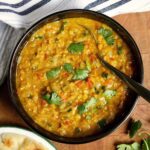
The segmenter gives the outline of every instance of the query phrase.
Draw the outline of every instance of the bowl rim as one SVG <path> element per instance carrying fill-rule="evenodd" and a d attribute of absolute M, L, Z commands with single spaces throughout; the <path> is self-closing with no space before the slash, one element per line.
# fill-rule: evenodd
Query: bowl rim
<path fill-rule="evenodd" d="M 12 74 L 14 73 L 12 69 L 15 58 L 20 46 L 22 45 L 22 41 L 24 41 L 24 40 L 32 30 L 38 26 L 42 21 L 46 20 L 51 17 L 60 15 L 64 13 L 69 13 L 73 12 L 82 13 L 89 13 L 92 15 L 96 15 L 104 18 L 116 25 L 126 33 L 134 45 L 138 56 L 140 61 L 140 69 L 141 73 L 140 76 L 139 83 L 143 84 L 143 79 L 144 71 L 142 58 L 138 47 L 134 40 L 130 34 L 123 26 L 113 19 L 105 15 L 94 11 L 82 9 L 68 9 L 70 10 L 65 10 L 54 13 L 47 16 L 41 19 L 32 25 L 25 33 L 20 39 L 16 46 L 12 55 L 9 67 L 8 80 L 8 86 L 11 100 L 15 106 L 15 107 L 20 115 L 30 127 L 39 133 L 46 137 L 50 139 L 61 143 L 72 144 L 82 144 L 90 142 L 103 138 L 111 133 L 115 130 L 119 128 L 129 117 L 133 110 L 136 105 L 138 99 L 138 95 L 136 95 L 136 97 L 132 106 L 124 118 L 116 125 L 112 128 L 99 135 L 94 136 L 96 135 L 89 136 L 82 138 L 79 139 L 81 140 L 76 140 L 79 138 L 73 138 L 63 137 L 56 135 L 52 134 L 54 135 L 54 137 L 50 137 L 46 134 L 41 131 L 37 128 L 32 124 L 29 121 L 26 117 L 30 118 L 29 115 L 27 116 L 24 114 L 22 112 L 15 102 L 15 97 L 13 93 L 13 88 L 11 78 L 12 78 Z"/>
<path fill-rule="evenodd" d="M 49 149 L 50 150 L 57 150 L 55 146 L 53 146 L 55 145 L 51 143 L 51 141 L 41 135 L 36 132 L 22 127 L 10 125 L 0 125 L 0 136 L 1 134 L 10 133 L 20 135 L 22 135 L 26 137 L 27 138 L 31 138 L 29 139 L 33 140 L 38 143 L 42 144 L 44 147 Z"/>

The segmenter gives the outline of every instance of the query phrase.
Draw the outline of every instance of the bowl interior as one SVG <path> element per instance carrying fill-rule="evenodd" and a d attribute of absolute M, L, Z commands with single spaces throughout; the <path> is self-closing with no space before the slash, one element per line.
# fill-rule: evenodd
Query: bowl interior
<path fill-rule="evenodd" d="M 22 49 L 33 32 L 48 22 L 51 22 L 66 18 L 81 17 L 83 17 L 103 22 L 109 26 L 125 41 L 129 48 L 133 56 L 133 61 L 135 69 L 133 77 L 134 80 L 140 83 L 142 82 L 143 76 L 143 65 L 140 53 L 138 48 L 132 37 L 130 35 L 122 26 L 112 19 L 102 14 L 91 11 L 85 10 L 70 10 L 66 11 L 62 11 L 46 17 L 41 20 L 32 26 L 25 34 L 21 39 L 17 45 L 14 51 L 11 62 L 9 72 L 9 81 L 8 81 L 10 93 L 11 98 L 13 102 L 20 114 L 23 118 L 32 128 L 36 130 L 43 135 L 49 138 L 49 139 L 65 143 L 83 143 L 95 140 L 103 137 L 107 135 L 113 131 L 115 129 L 128 117 L 131 112 L 131 111 L 135 105 L 138 95 L 132 91 L 129 91 L 129 94 L 127 98 L 128 99 L 126 104 L 122 110 L 122 111 L 116 118 L 113 122 L 109 124 L 101 131 L 93 135 L 85 137 L 79 138 L 70 138 L 58 136 L 53 134 L 42 128 L 33 121 L 28 115 L 21 104 L 18 97 L 16 90 L 16 85 L 15 81 L 16 77 L 16 70 L 18 58 L 20 54 Z"/>

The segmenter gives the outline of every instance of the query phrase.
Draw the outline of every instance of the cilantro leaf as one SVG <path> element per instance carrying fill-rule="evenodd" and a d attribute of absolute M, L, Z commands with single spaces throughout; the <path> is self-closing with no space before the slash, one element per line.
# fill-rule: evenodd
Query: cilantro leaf
<path fill-rule="evenodd" d="M 83 42 L 80 42 L 76 43 L 72 43 L 68 46 L 68 50 L 69 52 L 74 54 L 79 53 L 81 53 L 83 51 L 84 47 L 84 46 Z"/>
<path fill-rule="evenodd" d="M 129 134 L 130 138 L 134 137 L 134 136 L 140 128 L 141 128 L 142 124 L 140 120 L 136 121 L 133 121 L 130 128 Z"/>
<path fill-rule="evenodd" d="M 47 79 L 51 79 L 56 77 L 57 75 L 58 77 L 59 72 L 60 74 L 61 68 L 59 67 L 58 67 L 51 69 L 51 70 L 46 72 L 46 75 Z"/>
<path fill-rule="evenodd" d="M 106 120 L 104 119 L 100 120 L 97 122 L 97 123 L 100 128 L 103 128 L 106 124 Z"/>
<path fill-rule="evenodd" d="M 84 113 L 86 108 L 85 107 L 84 103 L 83 105 L 79 105 L 77 108 L 79 113 L 80 114 Z"/>
<path fill-rule="evenodd" d="M 85 105 L 87 109 L 90 107 L 94 106 L 95 105 L 97 100 L 93 97 L 88 101 L 87 101 Z"/>
<path fill-rule="evenodd" d="M 64 70 L 70 73 L 73 72 L 73 68 L 72 64 L 68 63 L 65 63 L 63 67 L 64 67 Z"/>
<path fill-rule="evenodd" d="M 74 73 L 73 80 L 83 80 L 87 78 L 88 76 L 89 71 L 86 69 L 76 69 Z"/>
<path fill-rule="evenodd" d="M 116 90 L 112 90 L 108 89 L 109 90 L 105 90 L 104 95 L 107 99 L 111 99 L 112 97 L 116 95 Z"/>
<path fill-rule="evenodd" d="M 123 51 L 122 46 L 118 47 L 117 48 L 117 54 L 120 55 L 121 55 Z"/>
<path fill-rule="evenodd" d="M 97 100 L 96 100 L 93 96 L 90 100 L 81 105 L 79 105 L 77 109 L 78 109 L 79 114 L 81 114 L 88 111 L 89 108 L 94 106 L 95 105 Z"/>
<path fill-rule="evenodd" d="M 142 150 L 150 150 L 150 137 L 148 138 L 143 140 L 142 146 Z"/>
<path fill-rule="evenodd" d="M 99 35 L 100 34 L 105 38 L 110 37 L 112 35 L 112 31 L 109 29 L 104 28 L 100 28 L 98 31 Z"/>
<path fill-rule="evenodd" d="M 103 37 L 107 43 L 109 45 L 113 45 L 115 40 L 114 39 L 113 33 L 112 30 L 108 29 L 102 27 L 102 29 L 101 27 L 98 31 L 99 34 L 103 36 Z"/>
<path fill-rule="evenodd" d="M 112 36 L 105 38 L 105 39 L 108 45 L 113 45 L 115 41 L 113 36 Z"/>
<path fill-rule="evenodd" d="M 58 97 L 57 93 L 53 92 L 51 93 L 47 93 L 41 97 L 48 102 L 50 104 L 60 105 L 61 104 L 61 100 L 59 96 Z"/>
<path fill-rule="evenodd" d="M 140 144 L 136 142 L 135 142 L 131 144 L 121 144 L 117 146 L 117 150 L 140 150 Z"/>

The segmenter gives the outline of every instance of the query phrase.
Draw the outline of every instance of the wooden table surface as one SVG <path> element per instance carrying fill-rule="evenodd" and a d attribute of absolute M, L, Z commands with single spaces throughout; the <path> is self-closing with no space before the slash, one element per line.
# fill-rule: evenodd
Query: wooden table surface
<path fill-rule="evenodd" d="M 146 12 L 144 13 L 127 14 L 114 17 L 115 21 L 116 20 L 126 28 L 133 37 L 137 43 L 141 52 L 143 60 L 144 66 L 144 85 L 148 88 L 150 89 L 150 12 Z M 124 142 L 133 142 L 128 137 L 126 133 L 126 129 L 128 122 L 129 118 L 125 123 L 120 126 L 117 130 L 108 136 L 100 140 L 86 144 L 74 145 L 65 144 L 61 144 L 56 142 L 53 142 L 56 147 L 60 150 L 114 150 L 116 144 Z M 0 88 L 0 124 L 3 125 L 17 125 L 25 127 L 28 127 L 25 123 L 17 113 L 10 100 L 7 88 L 6 81 Z M 132 113 L 131 117 L 135 119 L 139 119 L 142 121 L 143 125 L 144 128 L 150 131 L 150 104 L 141 98 L 139 98 L 136 107 Z"/>

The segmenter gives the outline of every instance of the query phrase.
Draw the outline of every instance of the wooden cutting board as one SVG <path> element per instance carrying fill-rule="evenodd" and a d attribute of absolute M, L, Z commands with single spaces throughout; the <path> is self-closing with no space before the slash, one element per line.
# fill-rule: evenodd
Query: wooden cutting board
<path fill-rule="evenodd" d="M 126 135 L 126 130 L 128 122 L 130 118 L 139 119 L 141 120 L 143 124 L 143 128 L 149 131 L 150 133 L 150 104 L 141 98 L 139 98 L 136 107 L 132 113 L 131 117 L 114 132 L 108 136 L 100 140 L 86 144 L 75 145 L 63 144 L 55 142 L 53 142 L 56 147 L 60 150 L 114 150 L 116 144 L 126 142 L 130 142 L 135 141 L 129 139 L 127 133 Z M 148 88 L 150 89 L 150 12 L 145 12 L 147 13 L 141 13 L 129 14 L 121 15 L 114 17 L 114 19 L 124 26 L 131 34 L 137 43 L 141 52 L 143 60 L 144 66 L 144 85 Z M 0 87 L 0 124 L 3 125 L 17 125 L 25 127 L 27 127 L 26 123 L 24 122 L 18 114 L 10 101 L 10 99 L 8 93 L 6 82 Z"/>

